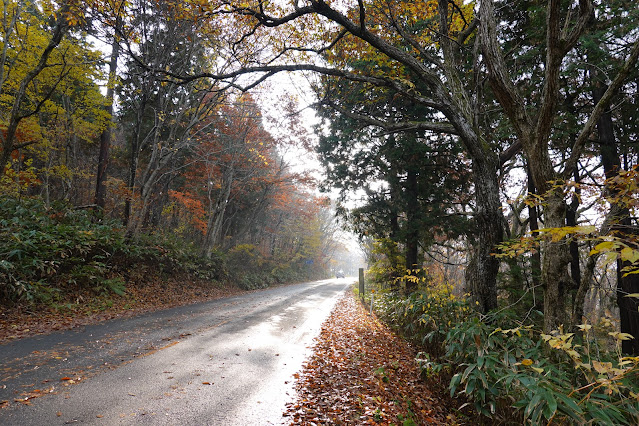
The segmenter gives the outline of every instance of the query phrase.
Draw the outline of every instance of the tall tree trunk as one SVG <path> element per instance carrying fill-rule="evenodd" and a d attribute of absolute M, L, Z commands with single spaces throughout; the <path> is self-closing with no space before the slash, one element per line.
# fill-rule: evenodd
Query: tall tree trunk
<path fill-rule="evenodd" d="M 127 229 L 127 235 L 131 237 L 134 233 L 135 223 L 133 216 L 133 205 L 135 194 L 134 190 L 139 158 L 139 152 L 137 136 L 134 137 L 134 142 L 131 147 L 129 162 L 128 181 L 128 193 L 125 201 L 124 222 Z"/>
<path fill-rule="evenodd" d="M 578 290 L 581 282 L 581 276 L 580 257 L 578 243 L 574 238 L 570 243 L 569 249 L 571 258 L 570 264 L 570 268 L 572 283 L 571 288 L 573 299 L 573 306 L 575 303 L 575 294 Z M 577 226 L 577 218 L 578 208 L 580 204 L 579 199 L 579 188 L 577 187 L 572 197 L 571 203 L 567 206 L 566 222 L 567 226 Z M 575 168 L 575 182 L 580 183 L 579 171 Z"/>
<path fill-rule="evenodd" d="M 545 228 L 556 228 L 565 226 L 566 203 L 561 188 L 553 188 L 553 184 L 560 176 L 555 170 L 550 155 L 549 139 L 552 133 L 559 90 L 560 69 L 564 58 L 577 42 L 585 30 L 593 7 L 592 0 L 580 1 L 572 26 L 562 24 L 565 11 L 560 0 L 549 0 L 546 4 L 546 55 L 544 67 L 544 80 L 539 104 L 535 105 L 535 116 L 531 115 L 531 107 L 510 76 L 497 31 L 497 18 L 494 1 L 485 0 L 480 3 L 480 36 L 484 59 L 493 91 L 514 129 L 527 155 L 534 184 L 540 195 L 545 197 L 544 222 Z M 544 290 L 544 331 L 549 332 L 561 325 L 566 325 L 565 296 L 571 282 L 567 269 L 571 257 L 566 241 L 542 243 L 543 256 L 541 280 Z M 585 131 L 589 130 L 585 128 L 575 143 L 577 147 L 571 155 L 578 155 Z M 572 175 L 572 162 L 563 171 Z"/>
<path fill-rule="evenodd" d="M 622 341 L 622 352 L 632 355 L 639 355 L 639 300 L 632 298 L 624 297 L 628 294 L 639 293 L 639 274 L 633 274 L 624 276 L 622 271 L 628 264 L 618 260 L 616 265 L 617 271 L 617 302 L 620 313 L 620 324 L 621 332 L 633 335 L 634 339 Z M 618 153 L 616 139 L 614 133 L 614 125 L 611 114 L 608 109 L 597 122 L 597 128 L 601 159 L 605 175 L 607 179 L 617 176 L 621 170 L 621 162 Z M 611 219 L 609 232 L 622 236 L 627 234 L 631 228 L 630 211 L 625 205 L 614 204 L 609 207 Z M 595 81 L 595 86 L 593 90 L 593 99 L 596 104 L 606 91 L 607 87 L 599 81 Z M 606 189 L 609 195 L 615 195 L 616 189 L 609 185 Z M 597 80 L 598 72 L 593 69 L 593 77 Z"/>
<path fill-rule="evenodd" d="M 541 275 L 541 253 L 537 250 L 531 255 L 531 279 L 534 293 L 541 285 L 540 279 Z M 539 218 L 538 209 L 535 204 L 530 204 L 528 208 L 529 214 L 529 227 L 531 234 L 535 234 L 539 229 Z M 535 194 L 535 188 L 532 176 L 530 172 L 529 166 L 527 166 L 528 184 L 528 194 Z"/>
<path fill-rule="evenodd" d="M 465 274 L 466 284 L 471 294 L 471 299 L 478 309 L 484 313 L 497 308 L 497 290 L 496 279 L 499 268 L 499 260 L 492 254 L 496 245 L 503 241 L 503 219 L 501 211 L 501 203 L 499 199 L 499 187 L 497 179 L 497 170 L 498 160 L 496 154 L 493 158 L 487 156 L 485 161 L 473 161 L 473 172 L 477 206 L 474 217 L 475 227 L 477 231 L 477 239 L 472 248 L 471 258 Z"/>
<path fill-rule="evenodd" d="M 564 239 L 558 242 L 546 241 L 541 243 L 542 253 L 542 270 L 541 279 L 544 291 L 544 331 L 549 332 L 563 325 L 568 327 L 569 321 L 566 310 L 566 299 L 568 290 L 572 285 L 572 280 L 568 273 L 568 266 L 571 261 L 569 246 Z M 565 226 L 566 210 L 566 204 L 561 194 L 554 193 L 546 198 L 547 206 L 544 210 L 545 228 L 560 228 Z"/>
<path fill-rule="evenodd" d="M 142 131 L 144 114 L 147 104 L 147 96 L 144 94 L 136 112 L 135 130 L 131 142 L 129 157 L 129 165 L 127 186 L 128 192 L 125 202 L 124 215 L 124 223 L 127 230 L 127 236 L 133 236 L 135 228 L 135 223 L 133 215 L 133 203 L 135 195 L 135 188 L 142 136 Z"/>
<path fill-rule="evenodd" d="M 390 188 L 389 218 L 390 222 L 390 238 L 392 246 L 388 247 L 387 254 L 392 272 L 389 278 L 390 284 L 390 288 L 392 292 L 399 292 L 401 289 L 401 282 L 402 278 L 405 274 L 406 265 L 402 268 L 399 261 L 400 257 L 398 246 L 401 239 L 401 232 L 399 218 L 400 214 L 398 206 L 400 206 L 402 201 L 401 190 L 397 171 L 394 167 L 389 171 L 388 180 Z"/>
<path fill-rule="evenodd" d="M 222 236 L 222 227 L 224 220 L 226 210 L 232 187 L 234 175 L 234 169 L 232 165 L 225 170 L 223 177 L 223 188 L 220 192 L 216 201 L 214 208 L 209 217 L 206 236 L 205 237 L 202 249 L 202 255 L 205 257 L 210 258 L 212 248 L 219 244 Z"/>
<path fill-rule="evenodd" d="M 472 161 L 472 168 L 475 193 L 476 207 L 474 214 L 475 235 L 476 239 L 473 245 L 468 267 L 465 274 L 466 285 L 476 308 L 484 313 L 497 308 L 497 277 L 500 261 L 492 254 L 497 244 L 502 243 L 504 231 L 498 180 L 499 158 L 487 141 L 478 132 L 479 124 L 474 122 L 476 116 L 469 92 L 465 90 L 459 70 L 462 61 L 456 41 L 450 37 L 449 7 L 451 2 L 447 0 L 439 0 L 438 5 L 440 19 L 439 23 L 442 34 L 439 38 L 443 51 L 447 90 L 452 94 L 451 98 L 443 99 L 445 104 L 442 110 L 458 132 L 466 150 Z"/>
<path fill-rule="evenodd" d="M 109 70 L 108 83 L 106 97 L 108 103 L 106 107 L 107 112 L 111 118 L 109 123 L 102 133 L 100 140 L 100 146 L 96 179 L 96 187 L 94 201 L 97 207 L 103 210 L 106 202 L 106 185 L 107 171 L 110 147 L 112 136 L 112 128 L 115 122 L 113 115 L 114 107 L 114 91 L 118 60 L 120 51 L 120 46 L 114 33 L 112 44 L 112 50 L 109 65 Z M 118 17 L 116 21 L 116 26 L 119 25 L 120 18 Z"/>
<path fill-rule="evenodd" d="M 413 166 L 409 165 L 407 176 L 406 192 L 407 202 L 406 216 L 407 220 L 405 232 L 406 240 L 406 253 L 405 258 L 406 264 L 406 268 L 411 271 L 420 267 L 418 260 L 419 234 L 419 226 L 417 219 L 419 206 L 418 195 L 418 176 L 417 172 Z M 418 289 L 418 282 L 413 280 L 409 280 L 406 284 L 406 289 L 407 293 L 412 293 Z M 412 272 L 407 275 L 416 275 Z"/>

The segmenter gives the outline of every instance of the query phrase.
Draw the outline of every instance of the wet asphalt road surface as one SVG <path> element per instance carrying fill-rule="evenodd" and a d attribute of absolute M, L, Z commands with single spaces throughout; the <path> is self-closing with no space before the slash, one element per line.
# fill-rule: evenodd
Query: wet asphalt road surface
<path fill-rule="evenodd" d="M 338 298 L 351 284 L 350 280 L 334 279 L 269 289 L 244 295 L 155 312 L 128 319 L 113 320 L 96 325 L 24 339 L 0 346 L 0 401 L 9 400 L 9 406 L 0 410 L 0 426 L 87 424 L 105 425 L 126 424 L 197 425 L 269 425 L 286 424 L 285 403 L 294 400 L 293 377 L 309 354 L 309 347 Z"/>

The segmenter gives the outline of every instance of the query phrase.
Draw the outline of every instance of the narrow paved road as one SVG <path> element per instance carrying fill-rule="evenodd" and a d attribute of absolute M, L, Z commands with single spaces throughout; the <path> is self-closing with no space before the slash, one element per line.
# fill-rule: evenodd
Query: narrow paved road
<path fill-rule="evenodd" d="M 0 425 L 131 424 L 203 425 L 261 425 L 284 424 L 285 403 L 294 399 L 293 376 L 301 367 L 312 341 L 337 300 L 352 281 L 335 279 L 269 289 L 240 296 L 171 309 L 124 320 L 116 320 L 80 329 L 25 339 L 0 346 L 0 400 L 10 400 L 9 406 L 0 410 Z M 14 401 L 27 399 L 26 403 Z"/>

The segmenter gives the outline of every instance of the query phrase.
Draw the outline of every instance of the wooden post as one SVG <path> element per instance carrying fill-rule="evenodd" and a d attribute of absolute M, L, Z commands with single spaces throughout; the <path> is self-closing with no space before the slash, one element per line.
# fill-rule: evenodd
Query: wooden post
<path fill-rule="evenodd" d="M 362 300 L 363 302 L 364 298 L 364 294 L 365 290 L 364 283 L 364 268 L 359 268 L 359 291 L 360 297 Z"/>

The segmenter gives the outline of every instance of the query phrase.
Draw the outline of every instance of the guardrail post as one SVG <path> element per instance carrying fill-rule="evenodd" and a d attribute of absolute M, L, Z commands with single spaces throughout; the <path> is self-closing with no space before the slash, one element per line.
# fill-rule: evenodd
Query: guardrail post
<path fill-rule="evenodd" d="M 364 268 L 359 268 L 359 291 L 360 297 L 362 300 L 363 302 L 364 298 L 365 287 L 364 284 L 365 284 L 364 279 Z"/>

